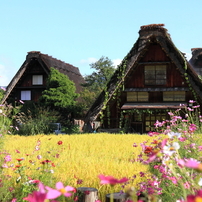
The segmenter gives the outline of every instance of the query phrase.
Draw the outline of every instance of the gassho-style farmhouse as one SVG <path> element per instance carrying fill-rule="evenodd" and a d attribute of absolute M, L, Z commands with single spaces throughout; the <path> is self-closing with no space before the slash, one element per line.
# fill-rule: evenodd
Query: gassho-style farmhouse
<path fill-rule="evenodd" d="M 192 57 L 188 62 L 185 56 L 174 44 L 169 33 L 163 24 L 152 24 L 141 26 L 139 32 L 139 36 L 132 48 L 119 65 L 107 86 L 98 97 L 86 114 L 85 118 L 81 118 L 89 128 L 96 129 L 96 124 L 101 132 L 105 130 L 113 132 L 117 132 L 121 129 L 125 128 L 127 132 L 144 133 L 154 130 L 154 124 L 156 120 L 161 121 L 168 118 L 168 111 L 181 108 L 182 109 L 190 104 L 189 101 L 193 100 L 202 106 L 202 48 L 192 48 Z M 46 88 L 46 80 L 50 71 L 50 67 L 56 68 L 62 73 L 66 74 L 75 84 L 77 94 L 82 90 L 81 84 L 85 82 L 78 68 L 37 51 L 32 51 L 27 54 L 26 59 L 8 86 L 6 93 L 3 99 L 3 103 L 13 100 L 20 100 L 24 101 L 31 100 L 37 102 L 42 93 Z"/>

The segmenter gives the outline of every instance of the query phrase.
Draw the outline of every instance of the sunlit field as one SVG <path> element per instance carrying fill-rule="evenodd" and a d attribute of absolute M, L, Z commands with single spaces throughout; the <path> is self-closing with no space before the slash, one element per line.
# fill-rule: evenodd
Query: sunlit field
<path fill-rule="evenodd" d="M 118 192 L 121 190 L 126 189 L 127 185 L 124 189 L 121 185 L 115 185 L 112 191 L 108 185 L 101 186 L 98 174 L 111 175 L 117 178 L 127 177 L 131 179 L 129 186 L 136 186 L 137 183 L 141 181 L 140 172 L 147 172 L 147 166 L 135 161 L 141 149 L 139 144 L 147 140 L 153 138 L 146 135 L 122 135 L 118 134 L 96 133 L 98 134 L 66 135 L 41 135 L 24 137 L 26 136 L 9 135 L 5 136 L 3 149 L 6 153 L 2 157 L 10 154 L 12 160 L 7 163 L 8 168 L 3 168 L 3 174 L 6 175 L 11 176 L 7 182 L 8 187 L 14 187 L 19 185 L 16 182 L 19 176 L 19 172 L 15 172 L 20 168 L 16 168 L 19 164 L 22 169 L 21 175 L 31 177 L 28 179 L 39 179 L 46 185 L 54 187 L 56 182 L 60 181 L 67 185 L 75 187 L 92 187 L 98 189 L 102 196 L 99 197 L 103 200 L 105 195 L 111 192 Z M 132 146 L 135 142 L 138 146 L 136 147 Z"/>

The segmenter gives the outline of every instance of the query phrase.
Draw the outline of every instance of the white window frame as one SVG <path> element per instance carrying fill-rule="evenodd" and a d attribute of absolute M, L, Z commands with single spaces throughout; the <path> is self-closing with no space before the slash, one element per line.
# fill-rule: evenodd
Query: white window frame
<path fill-rule="evenodd" d="M 21 100 L 31 100 L 31 91 L 29 90 L 25 90 L 21 91 Z"/>
<path fill-rule="evenodd" d="M 32 78 L 32 85 L 43 85 L 43 75 L 33 75 Z"/>

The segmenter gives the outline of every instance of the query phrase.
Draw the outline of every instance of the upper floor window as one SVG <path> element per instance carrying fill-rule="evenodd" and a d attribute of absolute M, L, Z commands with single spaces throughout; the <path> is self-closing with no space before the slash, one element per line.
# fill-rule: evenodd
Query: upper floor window
<path fill-rule="evenodd" d="M 148 92 L 127 92 L 127 102 L 144 102 L 148 101 Z"/>
<path fill-rule="evenodd" d="M 185 92 L 183 91 L 165 91 L 167 92 L 163 92 L 163 101 L 185 101 Z"/>
<path fill-rule="evenodd" d="M 32 84 L 35 85 L 43 85 L 43 75 L 33 75 L 32 78 Z"/>
<path fill-rule="evenodd" d="M 166 65 L 147 65 L 144 67 L 145 79 L 145 85 L 165 85 L 166 83 Z"/>
<path fill-rule="evenodd" d="M 21 100 L 31 100 L 31 91 L 29 90 L 23 90 L 25 91 L 21 91 Z"/>

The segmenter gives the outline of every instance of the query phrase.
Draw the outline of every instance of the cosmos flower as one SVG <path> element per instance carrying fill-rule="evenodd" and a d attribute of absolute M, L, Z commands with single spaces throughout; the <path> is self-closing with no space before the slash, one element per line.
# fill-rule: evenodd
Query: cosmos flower
<path fill-rule="evenodd" d="M 121 183 L 124 183 L 128 181 L 127 177 L 126 179 L 125 177 L 119 180 L 113 177 L 114 176 L 108 176 L 100 175 L 98 176 L 101 181 L 100 183 L 103 184 L 108 184 L 113 185 Z"/>
<path fill-rule="evenodd" d="M 172 156 L 175 152 L 176 154 L 176 152 L 180 147 L 179 143 L 177 142 L 173 142 L 172 144 L 167 146 L 167 145 L 163 147 L 163 153 L 169 156 Z"/>
<path fill-rule="evenodd" d="M 72 191 L 73 191 L 76 189 L 70 186 L 66 186 L 65 188 L 62 182 L 57 182 L 56 185 L 56 189 L 54 189 L 50 187 L 46 186 L 46 188 L 48 191 L 46 199 L 54 199 L 62 195 L 64 195 L 65 197 L 69 197 L 73 194 L 69 192 Z"/>

